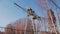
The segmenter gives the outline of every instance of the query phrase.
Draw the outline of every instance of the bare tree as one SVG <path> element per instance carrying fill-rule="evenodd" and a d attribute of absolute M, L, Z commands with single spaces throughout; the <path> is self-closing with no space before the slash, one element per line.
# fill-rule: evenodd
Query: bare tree
<path fill-rule="evenodd" d="M 26 31 L 26 34 L 34 34 L 33 31 L 34 33 L 32 25 L 32 21 L 28 18 L 24 18 L 25 19 L 21 19 L 20 21 L 20 19 L 16 21 L 12 24 L 8 24 L 6 30 L 5 29 L 6 34 L 20 34 L 24 34 L 25 30 L 24 31 L 26 24 L 27 24 Z M 27 23 L 26 22 L 26 19 L 27 19 Z M 17 30 L 17 33 L 16 32 Z"/>

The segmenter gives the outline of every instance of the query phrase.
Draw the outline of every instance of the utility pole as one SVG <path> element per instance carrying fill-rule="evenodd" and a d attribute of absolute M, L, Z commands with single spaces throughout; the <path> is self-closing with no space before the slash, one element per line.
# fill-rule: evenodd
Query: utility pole
<path fill-rule="evenodd" d="M 14 2 L 15 5 L 27 12 L 27 17 L 32 16 L 32 22 L 34 33 L 35 34 L 36 34 L 37 30 L 37 26 L 36 28 L 34 21 L 36 19 L 40 20 L 40 17 L 37 15 L 35 13 L 31 8 L 25 9 L 17 4 L 15 3 Z M 26 22 L 26 25 L 25 30 L 26 30 L 27 24 Z M 26 31 L 25 32 L 24 34 L 26 34 Z M 26 21 L 27 21 L 27 20 L 26 19 Z"/>
<path fill-rule="evenodd" d="M 49 23 L 47 24 L 50 24 L 49 27 L 51 29 L 53 25 L 53 28 L 56 34 L 58 34 L 57 30 L 56 19 L 54 15 L 54 12 L 50 9 L 48 9 L 48 13 Z M 52 25 L 52 26 L 51 27 L 51 25 Z"/>
<path fill-rule="evenodd" d="M 39 4 L 40 6 L 39 6 L 39 9 L 42 5 L 44 5 L 42 10 L 44 10 L 44 7 L 46 7 L 45 9 L 46 9 L 47 12 L 48 18 L 49 19 L 49 23 L 48 23 L 48 29 L 50 33 L 50 29 L 52 29 L 51 27 L 51 25 L 53 25 L 53 28 L 56 34 L 58 34 L 56 29 L 57 26 L 56 26 L 56 19 L 54 15 L 52 12 L 54 12 L 50 8 L 48 4 L 49 4 L 49 0 L 46 0 L 44 1 L 44 0 L 39 0 L 38 2 L 39 2 Z M 50 2 L 52 2 L 57 8 L 59 8 L 57 5 L 53 0 L 50 0 Z M 41 1 L 42 1 L 42 2 Z M 41 3 L 40 3 L 41 2 Z M 44 4 L 43 4 L 44 3 Z M 47 7 L 46 6 L 47 6 Z"/>
<path fill-rule="evenodd" d="M 30 8 L 25 9 L 17 4 L 15 2 L 14 4 L 23 10 L 27 12 L 27 16 L 29 19 L 29 16 L 32 16 L 32 24 L 33 26 L 34 34 L 36 34 L 37 30 L 37 27 L 35 23 L 33 22 L 36 20 L 38 20 L 40 24 L 41 18 L 46 19 L 43 17 L 39 17 L 41 16 L 36 15 L 35 11 L 34 11 Z M 26 30 L 27 24 L 26 22 L 25 32 L 24 33 L 26 34 Z M 47 1 L 46 0 L 46 2 L 47 2 Z M 27 23 L 27 20 L 26 21 Z"/>

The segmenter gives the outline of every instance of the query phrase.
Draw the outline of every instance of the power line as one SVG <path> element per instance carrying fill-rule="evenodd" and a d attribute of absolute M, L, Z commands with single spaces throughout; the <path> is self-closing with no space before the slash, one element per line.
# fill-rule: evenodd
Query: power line
<path fill-rule="evenodd" d="M 60 8 L 53 0 L 50 0 L 59 10 Z"/>

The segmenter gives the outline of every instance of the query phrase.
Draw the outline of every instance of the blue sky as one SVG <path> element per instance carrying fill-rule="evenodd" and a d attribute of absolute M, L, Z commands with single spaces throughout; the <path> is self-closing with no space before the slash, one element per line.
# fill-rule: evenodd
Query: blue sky
<path fill-rule="evenodd" d="M 38 8 L 34 5 L 33 5 L 35 1 L 36 0 L 31 1 L 33 0 L 28 1 L 30 0 L 25 0 L 27 1 L 23 0 L 25 1 L 21 0 L 0 0 L 0 26 L 1 26 L 5 27 L 6 25 L 15 21 L 21 18 L 27 17 L 26 16 L 26 12 L 25 12 L 13 4 L 15 2 L 25 8 L 30 7 L 35 8 L 34 10 L 38 11 L 36 8 Z"/>
<path fill-rule="evenodd" d="M 15 2 L 21 6 L 25 8 L 31 7 L 38 15 L 39 13 L 39 16 L 42 16 L 42 13 L 39 12 L 38 8 L 35 3 L 37 0 L 0 0 L 0 26 L 1 26 L 5 27 L 6 25 L 15 21 L 21 18 L 27 17 L 26 16 L 26 12 L 25 12 L 13 4 Z M 60 0 L 55 1 L 58 3 L 56 4 L 58 4 Z M 55 11 L 57 10 L 53 10 Z M 60 7 L 60 4 L 59 5 Z M 55 13 L 56 13 L 57 12 L 55 12 Z"/>

